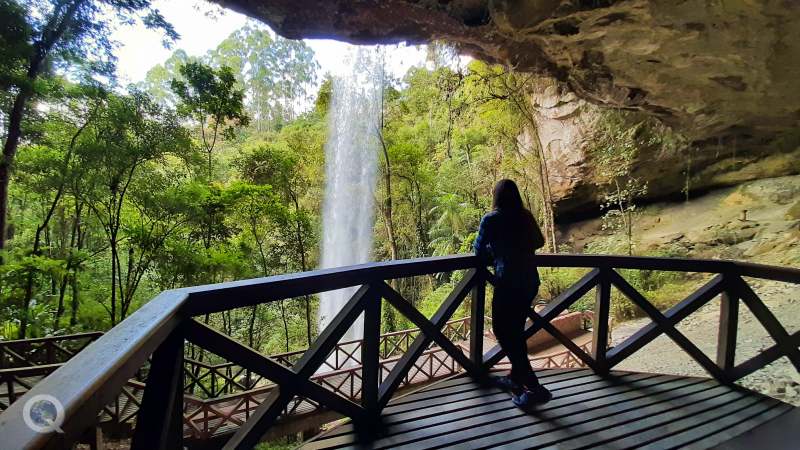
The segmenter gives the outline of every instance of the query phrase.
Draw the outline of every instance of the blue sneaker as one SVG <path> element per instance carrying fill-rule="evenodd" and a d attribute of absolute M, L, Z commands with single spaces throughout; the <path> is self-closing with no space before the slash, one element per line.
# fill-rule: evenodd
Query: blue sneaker
<path fill-rule="evenodd" d="M 548 389 L 541 385 L 538 385 L 530 390 L 526 388 L 519 390 L 512 390 L 512 401 L 514 405 L 522 409 L 525 409 L 537 404 L 541 404 L 546 403 L 552 399 L 552 395 Z"/>

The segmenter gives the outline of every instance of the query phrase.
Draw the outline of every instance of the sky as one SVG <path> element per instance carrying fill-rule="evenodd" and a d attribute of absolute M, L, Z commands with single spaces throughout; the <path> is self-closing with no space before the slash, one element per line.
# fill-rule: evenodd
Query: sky
<path fill-rule="evenodd" d="M 224 10 L 203 0 L 155 0 L 154 5 L 173 26 L 180 35 L 180 39 L 174 43 L 172 49 L 167 49 L 162 45 L 163 33 L 147 29 L 140 24 L 121 26 L 113 33 L 112 38 L 120 43 L 120 47 L 115 51 L 117 58 L 117 73 L 123 85 L 143 80 L 150 68 L 165 61 L 173 51 L 180 48 L 186 51 L 189 55 L 198 56 L 215 47 L 237 29 L 245 25 L 247 17 L 234 11 Z M 316 40 L 304 40 L 314 51 L 321 68 L 320 74 L 330 73 L 335 74 L 343 73 L 347 68 L 344 64 L 348 50 L 349 44 L 331 40 Z M 392 58 L 388 59 L 389 70 L 399 79 L 412 66 L 425 63 L 425 51 L 423 47 L 400 46 L 392 51 Z"/>

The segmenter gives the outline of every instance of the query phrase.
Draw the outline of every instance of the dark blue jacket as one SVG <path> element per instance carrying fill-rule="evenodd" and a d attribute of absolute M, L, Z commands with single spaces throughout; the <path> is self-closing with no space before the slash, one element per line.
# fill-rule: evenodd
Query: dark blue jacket
<path fill-rule="evenodd" d="M 494 210 L 482 218 L 474 245 L 475 254 L 489 264 L 494 265 L 495 277 L 501 282 L 507 281 L 513 283 L 534 281 L 537 285 L 539 281 L 538 272 L 531 258 L 537 249 L 544 245 L 544 239 L 538 226 L 533 219 L 518 212 L 505 212 L 501 210 Z"/>

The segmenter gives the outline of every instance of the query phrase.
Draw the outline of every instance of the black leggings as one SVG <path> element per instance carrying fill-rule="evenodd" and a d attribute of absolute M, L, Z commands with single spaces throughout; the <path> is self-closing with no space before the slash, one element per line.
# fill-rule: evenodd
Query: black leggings
<path fill-rule="evenodd" d="M 510 283 L 498 282 L 495 288 L 492 303 L 492 328 L 500 346 L 505 352 L 512 366 L 510 377 L 516 382 L 531 387 L 538 385 L 538 380 L 530 365 L 527 350 L 527 345 L 524 335 L 524 329 L 529 310 L 539 288 L 539 284 L 530 283 L 528 279 L 528 283 Z"/>

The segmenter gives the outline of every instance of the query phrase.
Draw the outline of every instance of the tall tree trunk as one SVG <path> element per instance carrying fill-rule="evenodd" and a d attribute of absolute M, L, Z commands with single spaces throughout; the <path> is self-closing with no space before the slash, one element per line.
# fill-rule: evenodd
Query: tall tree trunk
<path fill-rule="evenodd" d="M 23 314 L 20 322 L 20 326 L 18 332 L 18 339 L 25 339 L 26 337 L 28 324 L 29 324 L 30 304 L 32 300 L 34 279 L 35 275 L 35 269 L 29 268 L 26 278 L 26 286 L 23 301 Z M 41 227 L 37 227 L 32 253 L 34 256 L 38 256 L 41 237 Z"/>
<path fill-rule="evenodd" d="M 391 186 L 392 171 L 391 162 L 389 157 L 387 144 L 384 138 L 383 130 L 385 125 L 383 90 L 383 82 L 382 80 L 381 91 L 381 111 L 378 125 L 376 131 L 377 136 L 381 145 L 385 168 L 383 172 L 384 177 L 385 193 L 382 210 L 384 217 L 384 221 L 390 246 L 391 259 L 396 261 L 398 254 L 393 220 L 392 185 Z"/>
<path fill-rule="evenodd" d="M 10 114 L 8 120 L 8 127 L 7 136 L 0 161 L 0 250 L 5 249 L 6 238 L 9 192 L 9 188 L 12 165 L 16 154 L 21 134 L 21 126 L 24 110 L 30 96 L 29 89 L 23 88 L 16 97 Z"/>
<path fill-rule="evenodd" d="M 64 275 L 62 277 L 59 292 L 59 298 L 54 320 L 53 329 L 58 330 L 59 328 L 60 320 L 65 311 L 65 304 L 64 302 L 68 283 L 71 276 L 71 271 L 73 271 L 74 259 L 73 250 L 76 244 L 78 229 L 78 220 L 77 216 L 73 221 L 70 234 L 69 253 Z"/>
<path fill-rule="evenodd" d="M 77 315 L 79 307 L 79 291 L 78 286 L 77 273 L 70 279 L 71 295 L 71 300 L 70 323 L 70 327 L 73 327 L 77 325 Z"/>
<path fill-rule="evenodd" d="M 390 256 L 392 260 L 396 260 L 398 255 L 397 248 L 397 243 L 394 230 L 392 207 L 392 193 L 391 180 L 392 176 L 391 163 L 388 153 L 388 148 L 384 138 L 383 131 L 385 125 L 384 88 L 383 84 L 385 79 L 383 72 L 383 66 L 381 66 L 381 106 L 379 122 L 376 128 L 376 133 L 381 145 L 385 166 L 384 174 L 385 196 L 381 210 L 384 216 L 384 222 L 390 247 Z M 382 322 L 385 324 L 388 331 L 395 331 L 396 321 L 394 310 L 391 306 L 387 305 L 387 307 L 382 308 L 383 314 Z M 397 282 L 394 279 L 389 282 L 393 288 L 397 289 Z"/>
<path fill-rule="evenodd" d="M 254 349 L 254 336 L 255 320 L 257 315 L 258 309 L 257 303 L 250 308 L 250 314 L 248 326 L 248 346 Z"/>
<path fill-rule="evenodd" d="M 112 327 L 116 325 L 117 290 L 118 259 L 118 244 L 116 231 L 111 231 L 109 238 L 109 243 L 111 250 L 111 302 L 110 315 Z"/>
<path fill-rule="evenodd" d="M 539 175 L 540 187 L 542 194 L 542 199 L 544 219 L 544 225 L 548 250 L 552 253 L 558 252 L 555 237 L 554 213 L 552 205 L 552 195 L 549 182 L 549 174 L 546 156 L 544 150 L 539 134 L 536 122 L 533 117 L 533 112 L 529 111 L 523 107 L 518 105 L 527 119 L 532 135 L 532 140 L 535 144 L 539 165 Z M 518 103 L 527 100 L 517 100 Z"/>
<path fill-rule="evenodd" d="M 35 276 L 35 268 L 30 268 L 27 275 L 25 292 L 23 300 L 23 316 L 21 320 L 18 334 L 20 339 L 25 339 L 29 322 L 29 314 L 30 304 L 32 300 L 33 292 L 33 287 Z M 64 184 L 62 183 L 48 210 L 42 223 L 36 229 L 31 255 L 35 257 L 40 255 L 41 251 L 41 244 L 42 234 L 47 228 L 63 193 Z"/>
<path fill-rule="evenodd" d="M 398 247 L 393 220 L 393 202 L 392 198 L 391 171 L 391 165 L 386 147 L 381 138 L 383 146 L 383 153 L 385 161 L 384 180 L 385 190 L 385 194 L 382 211 L 384 216 L 384 221 L 390 248 L 390 259 L 395 261 L 398 257 Z"/>
<path fill-rule="evenodd" d="M 287 180 L 286 180 L 287 190 L 293 202 L 295 209 L 295 229 L 296 237 L 301 263 L 301 270 L 304 272 L 308 270 L 306 259 L 306 250 L 302 230 L 303 232 L 302 225 L 300 218 L 300 208 L 298 199 L 296 194 Z M 306 330 L 307 344 L 310 349 L 312 342 L 311 309 L 310 300 L 310 295 L 305 295 L 304 300 L 306 324 Z"/>
<path fill-rule="evenodd" d="M 78 9 L 86 0 L 75 0 L 66 5 L 63 4 L 57 7 L 53 15 L 44 27 L 42 33 L 42 40 L 35 42 L 33 51 L 26 75 L 26 80 L 21 86 L 15 98 L 8 116 L 8 128 L 0 162 L 0 250 L 5 249 L 7 224 L 9 188 L 12 168 L 22 133 L 22 123 L 27 105 L 33 94 L 33 87 L 40 75 L 45 61 L 53 47 L 57 44 L 71 24 Z M 64 13 L 59 16 L 58 12 L 63 8 Z"/>
<path fill-rule="evenodd" d="M 288 322 L 285 309 L 284 300 L 280 300 L 279 303 L 284 330 L 285 342 L 285 351 L 288 352 L 290 351 L 290 342 L 289 335 Z"/>
<path fill-rule="evenodd" d="M 70 282 L 72 295 L 71 302 L 70 327 L 73 327 L 77 325 L 77 315 L 79 307 L 78 275 L 80 271 L 81 262 L 76 262 Z M 83 204 L 76 199 L 75 227 L 77 236 L 76 245 L 76 251 L 79 252 L 83 249 L 84 236 L 84 232 L 82 229 L 82 210 Z"/>

